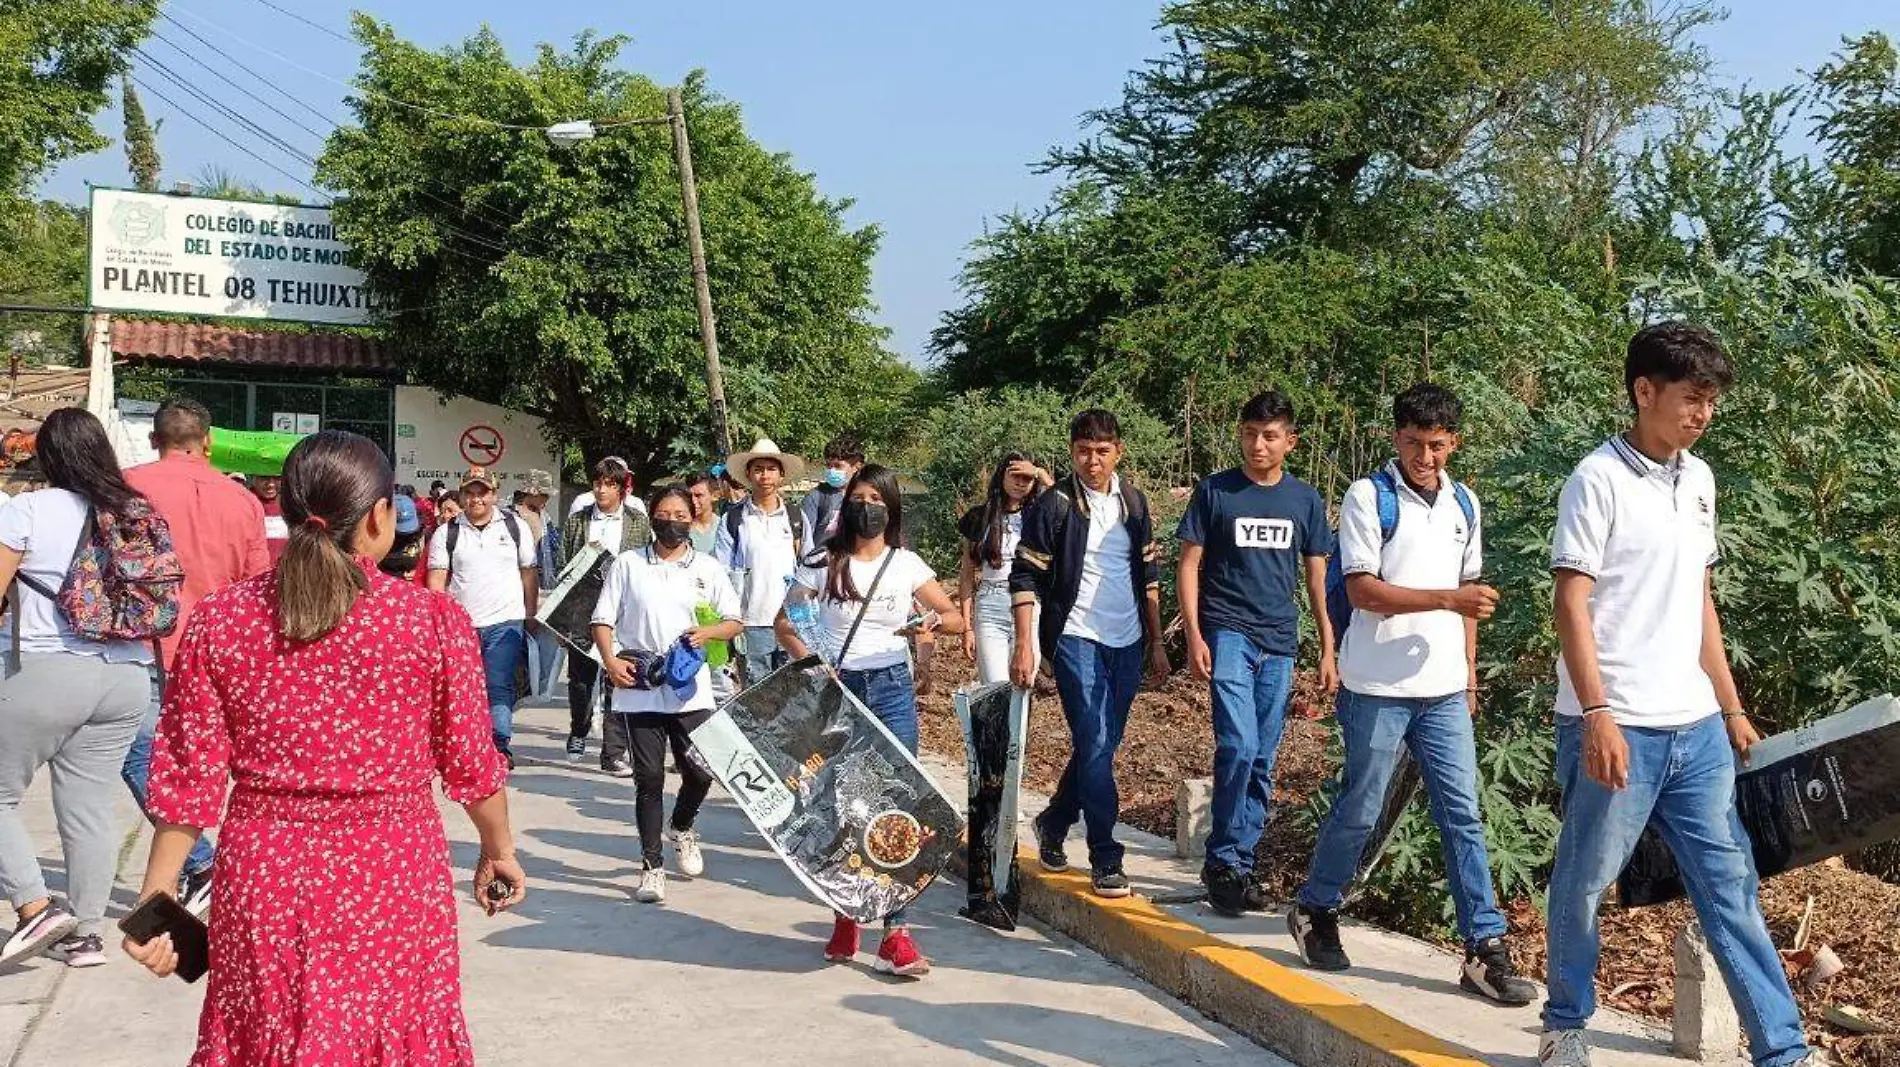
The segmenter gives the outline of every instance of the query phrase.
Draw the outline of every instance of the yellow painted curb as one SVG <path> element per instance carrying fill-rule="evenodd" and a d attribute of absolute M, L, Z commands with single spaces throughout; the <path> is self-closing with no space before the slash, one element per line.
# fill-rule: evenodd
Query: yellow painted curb
<path fill-rule="evenodd" d="M 1204 1013 L 1307 1067 L 1486 1067 L 1469 1050 L 1433 1036 L 1384 1013 L 1348 993 L 1279 964 L 1250 949 L 1220 939 L 1137 896 L 1111 900 L 1094 896 L 1088 877 L 1076 872 L 1054 874 L 1040 870 L 1034 851 L 1025 847 L 1020 856 L 1024 907 L 1030 914 L 1122 965 Z"/>

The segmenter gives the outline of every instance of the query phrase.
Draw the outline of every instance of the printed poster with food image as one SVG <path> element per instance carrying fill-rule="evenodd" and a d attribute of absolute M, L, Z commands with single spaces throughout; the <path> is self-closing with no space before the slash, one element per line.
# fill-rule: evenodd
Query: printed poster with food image
<path fill-rule="evenodd" d="M 731 700 L 691 735 L 700 757 L 802 883 L 826 905 L 860 923 L 874 923 L 913 902 L 942 871 L 960 844 L 963 823 L 956 807 L 903 745 L 813 657 L 788 665 Z"/>

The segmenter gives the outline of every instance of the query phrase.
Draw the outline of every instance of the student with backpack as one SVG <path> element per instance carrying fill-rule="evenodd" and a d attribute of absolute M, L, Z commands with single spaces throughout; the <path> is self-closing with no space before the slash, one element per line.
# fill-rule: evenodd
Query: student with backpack
<path fill-rule="evenodd" d="M 100 420 L 81 408 L 60 408 L 50 414 L 37 435 L 37 461 L 51 487 L 16 497 L 0 510 L 0 583 L 10 601 L 0 646 L 9 650 L 0 692 L 7 719 L 0 733 L 0 884 L 18 917 L 16 929 L 0 949 L 0 969 L 50 950 L 74 967 L 104 963 L 101 933 L 122 835 L 115 816 L 119 773 L 149 704 L 156 642 L 175 628 L 184 573 L 163 518 L 125 480 Z M 70 902 L 51 897 L 18 808 L 38 770 L 50 764 L 54 774 L 54 809 L 64 853 Z"/>
<path fill-rule="evenodd" d="M 1132 890 L 1123 869 L 1124 848 L 1113 836 L 1120 809 L 1113 764 L 1144 668 L 1162 680 L 1170 673 L 1160 620 L 1158 555 L 1147 498 L 1115 472 L 1124 454 L 1117 418 L 1106 410 L 1092 409 L 1075 416 L 1070 427 L 1072 475 L 1042 495 L 1027 513 L 1010 580 L 1016 639 L 1010 678 L 1019 689 L 1033 687 L 1039 651 L 1052 665 L 1072 742 L 1072 755 L 1047 809 L 1033 824 L 1043 868 L 1058 872 L 1069 869 L 1064 840 L 1077 821 L 1085 822 L 1094 893 L 1105 898 L 1126 898 Z"/>
<path fill-rule="evenodd" d="M 595 463 L 588 506 L 570 513 L 562 527 L 554 568 L 556 575 L 587 547 L 594 546 L 614 557 L 652 544 L 654 531 L 645 508 L 630 498 L 633 477 L 624 460 L 610 456 Z M 601 685 L 601 666 L 588 655 L 568 656 L 568 696 L 571 728 L 565 749 L 570 763 L 584 761 L 587 741 L 592 732 L 595 709 L 608 703 L 609 695 Z M 601 771 L 615 778 L 632 778 L 636 772 L 629 758 L 629 740 L 623 718 L 603 711 L 603 742 L 600 758 Z"/>
<path fill-rule="evenodd" d="M 1324 501 L 1316 489 L 1284 470 L 1285 458 L 1299 443 L 1294 406 L 1284 395 L 1272 390 L 1253 396 L 1240 411 L 1239 433 L 1242 466 L 1211 475 L 1197 486 L 1177 532 L 1181 545 L 1178 588 L 1190 666 L 1196 678 L 1210 683 L 1215 746 L 1211 824 L 1201 876 L 1214 910 L 1230 917 L 1267 907 L 1254 872 L 1255 849 L 1265 828 L 1272 797 L 1273 769 L 1291 691 L 1299 642 L 1299 606 L 1295 589 L 1304 583 L 1316 621 L 1321 685 L 1329 692 L 1338 689 L 1333 630 L 1323 608 L 1326 561 L 1333 544 Z"/>
<path fill-rule="evenodd" d="M 1343 631 L 1337 711 L 1345 749 L 1342 786 L 1326 819 L 1287 924 L 1305 963 L 1319 970 L 1344 971 L 1351 965 L 1339 937 L 1337 916 L 1384 801 L 1401 744 L 1416 759 L 1440 835 L 1459 932 L 1466 946 L 1460 985 L 1500 1004 L 1530 1004 L 1536 988 L 1516 972 L 1504 937 L 1508 926 L 1495 901 L 1479 806 L 1475 742 L 1477 625 L 1494 612 L 1499 593 L 1481 582 L 1481 515 L 1475 497 L 1445 471 L 1460 442 L 1461 403 L 1447 388 L 1422 382 L 1401 393 L 1392 404 L 1397 457 L 1381 470 L 1350 485 L 1341 510 L 1337 557 L 1350 612 Z"/>
<path fill-rule="evenodd" d="M 513 769 L 512 726 L 517 692 L 517 675 L 526 664 L 525 620 L 535 614 L 539 595 L 537 546 L 528 527 L 515 515 L 500 512 L 497 503 L 498 481 L 486 468 L 476 466 L 464 477 L 461 494 L 464 513 L 431 536 L 428 588 L 447 593 L 466 610 L 479 635 L 495 745 Z"/>
<path fill-rule="evenodd" d="M 717 560 L 734 572 L 744 624 L 741 684 L 753 686 L 788 660 L 780 646 L 773 626 L 797 568 L 821 532 L 809 530 L 802 511 L 786 502 L 781 491 L 785 483 L 802 475 L 806 466 L 801 458 L 782 452 L 770 439 L 760 439 L 751 450 L 727 458 L 727 475 L 742 482 L 751 493 L 745 502 L 727 510 L 719 528 L 716 550 Z"/>

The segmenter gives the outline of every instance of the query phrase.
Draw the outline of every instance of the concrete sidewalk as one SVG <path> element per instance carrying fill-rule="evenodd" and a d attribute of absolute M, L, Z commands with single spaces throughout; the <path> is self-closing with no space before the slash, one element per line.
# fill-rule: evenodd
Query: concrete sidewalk
<path fill-rule="evenodd" d="M 566 709 L 526 708 L 519 719 L 512 813 L 531 894 L 519 911 L 491 920 L 466 901 L 461 909 L 466 1008 L 480 1060 L 488 1064 L 550 1062 L 574 1066 L 642 1061 L 712 1065 L 767 1059 L 776 1064 L 832 1065 L 850 1059 L 934 1065 L 1258 1065 L 1286 1067 L 1288 1063 L 1066 939 L 1030 927 L 1005 935 L 955 918 L 962 887 L 938 884 L 913 912 L 914 930 L 937 969 L 923 981 L 883 978 L 870 971 L 868 952 L 855 967 L 828 965 L 820 954 L 831 917 L 804 892 L 736 809 L 716 793 L 701 817 L 708 871 L 699 881 L 671 880 L 665 907 L 636 905 L 630 895 L 638 867 L 630 784 L 563 761 Z M 109 967 L 76 972 L 44 960 L 0 977 L 0 1067 L 157 1067 L 184 1064 L 190 1056 L 201 989 L 150 977 L 117 955 Z M 461 811 L 444 806 L 459 874 L 465 878 L 474 854 L 472 834 Z M 147 834 L 141 834 L 121 870 L 121 908 L 129 903 L 143 867 Z M 29 817 L 47 855 L 58 854 L 43 793 L 28 803 Z M 957 796 L 961 780 L 942 782 Z"/>

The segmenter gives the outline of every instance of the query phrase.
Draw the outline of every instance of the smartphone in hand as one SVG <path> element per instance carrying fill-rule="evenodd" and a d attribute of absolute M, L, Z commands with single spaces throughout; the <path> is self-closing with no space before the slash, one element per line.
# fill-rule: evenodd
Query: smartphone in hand
<path fill-rule="evenodd" d="M 119 923 L 122 933 L 136 943 L 143 945 L 160 936 L 169 934 L 178 959 L 176 975 L 188 983 L 197 982 L 208 970 L 208 929 L 205 923 L 189 912 L 170 894 L 155 892 L 142 900 Z"/>

